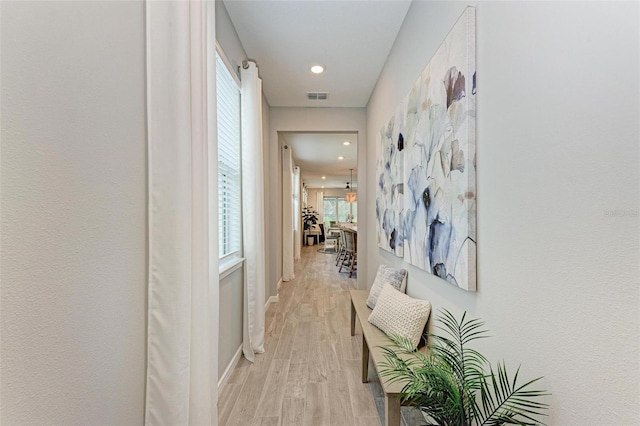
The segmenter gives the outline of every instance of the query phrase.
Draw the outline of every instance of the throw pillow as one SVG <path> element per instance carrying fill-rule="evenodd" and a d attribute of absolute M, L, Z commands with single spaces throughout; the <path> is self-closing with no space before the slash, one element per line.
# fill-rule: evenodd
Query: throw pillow
<path fill-rule="evenodd" d="M 406 289 L 406 285 L 407 271 L 404 269 L 399 269 L 386 265 L 380 265 L 377 272 L 374 282 L 371 288 L 367 302 L 367 306 L 372 309 L 374 309 L 383 284 L 388 283 L 401 292 L 404 293 Z"/>
<path fill-rule="evenodd" d="M 411 341 L 415 350 L 418 345 L 431 310 L 431 305 L 429 301 L 411 298 L 410 296 L 400 292 L 390 285 L 386 283 L 382 288 L 375 307 L 369 317 L 368 321 L 388 335 L 394 335 L 404 337 Z"/>

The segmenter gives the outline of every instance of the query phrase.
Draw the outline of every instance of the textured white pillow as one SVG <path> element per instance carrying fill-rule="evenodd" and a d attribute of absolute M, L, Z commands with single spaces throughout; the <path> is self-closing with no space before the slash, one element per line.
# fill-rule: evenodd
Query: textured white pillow
<path fill-rule="evenodd" d="M 369 322 L 380 329 L 388 335 L 395 335 L 407 338 L 413 343 L 413 348 L 417 347 L 426 323 L 430 314 L 431 308 L 430 302 L 425 300 L 415 299 L 397 290 L 389 284 L 385 284 L 382 289 L 378 298 L 376 305 L 368 319 Z"/>
<path fill-rule="evenodd" d="M 372 309 L 375 309 L 376 302 L 384 283 L 389 283 L 400 292 L 405 293 L 407 281 L 407 271 L 404 269 L 398 269 L 387 265 L 381 264 L 378 269 L 374 282 L 371 288 L 367 302 L 367 306 Z"/>

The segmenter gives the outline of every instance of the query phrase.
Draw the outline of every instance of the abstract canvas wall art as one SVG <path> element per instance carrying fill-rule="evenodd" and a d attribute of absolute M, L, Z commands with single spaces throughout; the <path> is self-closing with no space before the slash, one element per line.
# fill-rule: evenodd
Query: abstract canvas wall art
<path fill-rule="evenodd" d="M 475 121 L 476 87 L 475 48 L 475 9 L 468 6 L 427 65 L 394 115 L 380 132 L 377 171 L 377 194 L 376 205 L 379 246 L 400 256 L 407 262 L 431 273 L 467 291 L 476 291 L 476 178 Z"/>
<path fill-rule="evenodd" d="M 376 174 L 377 178 L 376 203 L 376 208 L 378 243 L 380 247 L 395 254 L 399 257 L 404 257 L 404 186 L 403 182 L 404 174 L 404 154 L 403 129 L 405 113 L 401 104 L 396 113 L 381 130 L 378 137 L 377 161 Z"/>

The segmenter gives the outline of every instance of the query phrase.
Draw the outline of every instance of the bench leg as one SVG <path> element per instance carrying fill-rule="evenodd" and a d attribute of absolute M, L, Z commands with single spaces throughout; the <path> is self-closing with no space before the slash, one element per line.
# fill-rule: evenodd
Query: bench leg
<path fill-rule="evenodd" d="M 353 306 L 353 301 L 351 301 L 351 309 L 350 328 L 351 336 L 354 336 L 355 334 L 355 328 L 356 316 L 357 316 L 354 305 Z"/>
<path fill-rule="evenodd" d="M 368 372 L 369 354 L 369 350 L 368 345 L 366 341 L 366 339 L 363 334 L 362 341 L 363 341 L 362 350 L 362 383 L 367 383 L 368 381 Z"/>
<path fill-rule="evenodd" d="M 399 399 L 397 395 L 389 395 L 385 394 L 385 426 L 400 426 L 401 422 L 401 410 L 400 412 L 401 405 Z"/>

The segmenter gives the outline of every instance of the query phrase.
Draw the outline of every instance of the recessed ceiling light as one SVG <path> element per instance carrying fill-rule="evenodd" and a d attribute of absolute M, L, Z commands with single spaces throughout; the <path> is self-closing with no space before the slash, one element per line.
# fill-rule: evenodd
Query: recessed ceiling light
<path fill-rule="evenodd" d="M 311 72 L 315 74 L 319 74 L 323 73 L 325 69 L 324 66 L 316 64 L 310 67 Z"/>
<path fill-rule="evenodd" d="M 326 180 L 326 176 L 325 176 L 320 177 L 324 180 L 325 178 Z"/>
<path fill-rule="evenodd" d="M 321 188 L 324 189 L 324 185 L 322 185 Z"/>
<path fill-rule="evenodd" d="M 338 159 L 338 160 L 342 160 L 345 158 L 343 156 L 339 156 Z"/>

